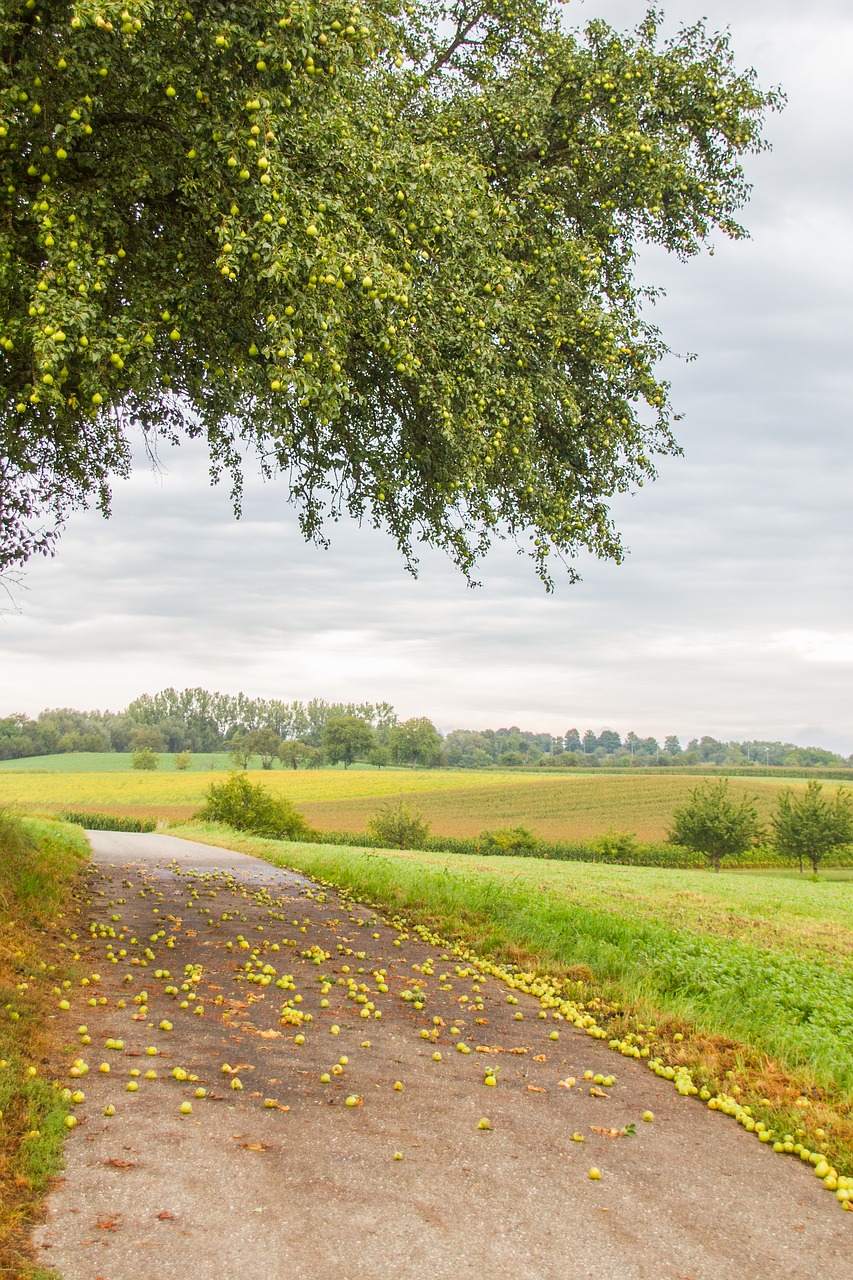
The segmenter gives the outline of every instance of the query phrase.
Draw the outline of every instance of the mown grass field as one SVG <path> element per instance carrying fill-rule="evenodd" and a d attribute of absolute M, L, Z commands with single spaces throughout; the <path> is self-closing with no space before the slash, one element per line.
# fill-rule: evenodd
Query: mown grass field
<path fill-rule="evenodd" d="M 799 1128 L 830 1147 L 834 1162 L 853 1169 L 853 883 L 779 879 L 762 876 L 633 868 L 426 853 L 380 851 L 268 841 L 209 826 L 187 825 L 174 833 L 252 853 L 348 890 L 358 898 L 404 914 L 491 957 L 581 981 L 584 997 L 617 1001 L 621 1011 L 612 1020 L 617 1035 L 628 1026 L 650 1027 L 672 1064 L 684 1063 L 710 1088 L 739 1091 L 778 1132 Z"/>
<path fill-rule="evenodd" d="M 293 802 L 313 825 L 326 831 L 364 831 L 370 817 L 389 799 L 402 799 L 421 810 L 436 835 L 477 836 L 485 829 L 523 824 L 545 839 L 582 839 L 598 835 L 609 829 L 633 832 L 642 840 L 664 839 L 674 809 L 702 779 L 693 776 L 608 774 L 546 774 L 436 770 L 363 770 L 273 771 L 249 770 L 250 777 Z M 22 762 L 7 762 L 0 774 L 0 803 L 45 812 L 90 808 L 106 812 L 180 820 L 190 818 L 202 803 L 210 780 L 223 776 L 220 769 L 145 773 L 125 770 L 71 772 L 8 767 Z M 781 786 L 804 787 L 803 780 L 774 778 L 732 778 L 732 792 L 757 796 L 759 810 L 768 818 Z"/>

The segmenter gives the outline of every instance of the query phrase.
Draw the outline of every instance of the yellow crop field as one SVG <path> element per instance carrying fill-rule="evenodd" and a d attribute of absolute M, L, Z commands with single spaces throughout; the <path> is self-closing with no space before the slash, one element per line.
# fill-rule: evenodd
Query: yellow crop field
<path fill-rule="evenodd" d="M 475 836 L 486 828 L 523 824 L 547 840 L 586 838 L 610 829 L 634 832 L 640 839 L 662 839 L 674 809 L 702 779 L 693 776 L 609 774 L 535 774 L 436 770 L 342 771 L 252 771 L 249 776 L 292 801 L 311 823 L 324 830 L 363 831 L 369 818 L 387 799 L 400 798 L 420 809 L 437 835 Z M 128 772 L 34 773 L 0 772 L 0 804 L 45 812 L 69 809 L 87 809 L 172 820 L 189 818 L 202 803 L 209 782 L 224 775 L 210 771 L 157 773 Z M 769 817 L 784 778 L 731 779 L 732 792 L 756 796 L 761 814 Z M 803 782 L 791 781 L 793 788 L 803 787 Z"/>

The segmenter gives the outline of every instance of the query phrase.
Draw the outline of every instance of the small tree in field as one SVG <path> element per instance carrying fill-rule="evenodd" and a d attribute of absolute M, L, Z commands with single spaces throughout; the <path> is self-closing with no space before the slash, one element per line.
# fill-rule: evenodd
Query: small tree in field
<path fill-rule="evenodd" d="M 715 872 L 719 872 L 721 859 L 727 856 L 742 853 L 756 844 L 763 833 L 753 799 L 748 796 L 737 802 L 730 796 L 728 779 L 720 779 L 714 783 L 704 783 L 694 789 L 687 804 L 674 810 L 672 826 L 667 835 L 668 842 L 681 845 L 702 853 L 708 858 Z"/>
<path fill-rule="evenodd" d="M 265 727 L 250 732 L 246 738 L 246 744 L 251 754 L 260 756 L 263 770 L 272 770 L 273 761 L 278 755 L 281 745 L 281 740 L 273 730 Z"/>
<path fill-rule="evenodd" d="M 318 768 L 323 762 L 323 753 L 320 749 L 297 740 L 289 739 L 281 742 L 277 753 L 278 757 L 284 766 L 296 770 L 300 767 L 305 768 Z"/>
<path fill-rule="evenodd" d="M 423 767 L 432 767 L 438 763 L 441 757 L 442 740 L 431 721 L 426 716 L 410 719 L 394 726 L 389 735 L 390 754 L 395 763 L 408 764 L 413 768 L 419 765 Z"/>
<path fill-rule="evenodd" d="M 192 760 L 192 755 L 188 750 L 174 754 L 173 758 L 173 762 L 176 770 L 181 771 L 186 771 L 191 768 Z"/>
<path fill-rule="evenodd" d="M 227 752 L 235 767 L 246 770 L 253 752 L 248 735 L 237 733 L 227 745 Z"/>
<path fill-rule="evenodd" d="M 423 848 L 429 834 L 429 824 L 418 811 L 401 802 L 389 802 L 367 823 L 371 834 L 389 848 L 413 849 Z"/>
<path fill-rule="evenodd" d="M 343 760 L 345 770 L 357 758 L 369 751 L 374 742 L 374 735 L 371 726 L 359 716 L 349 715 L 329 716 L 323 734 L 323 746 L 326 756 L 332 764 Z"/>
<path fill-rule="evenodd" d="M 853 796 L 847 788 L 839 788 L 832 800 L 824 797 L 822 784 L 813 779 L 808 782 L 805 793 L 796 795 L 788 788 L 779 797 L 776 811 L 771 820 L 774 847 L 784 856 L 798 859 L 801 874 L 805 857 L 809 860 L 816 876 L 819 863 L 826 854 L 853 842 Z"/>
<path fill-rule="evenodd" d="M 137 770 L 148 771 L 156 770 L 159 766 L 159 758 L 155 751 L 145 747 L 135 749 L 131 753 L 131 761 L 133 769 Z"/>

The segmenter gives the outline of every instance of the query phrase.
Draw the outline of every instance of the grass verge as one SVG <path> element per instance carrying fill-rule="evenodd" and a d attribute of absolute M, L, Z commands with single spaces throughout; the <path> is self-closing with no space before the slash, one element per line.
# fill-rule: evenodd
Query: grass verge
<path fill-rule="evenodd" d="M 628 1056 L 647 1058 L 677 1082 L 687 1072 L 701 1097 L 735 1113 L 746 1127 L 764 1125 L 796 1155 L 824 1156 L 841 1173 L 853 1176 L 853 977 L 848 963 L 839 970 L 832 955 L 821 961 L 814 938 L 811 955 L 800 955 L 792 935 L 772 936 L 760 946 L 729 934 L 730 910 L 717 912 L 716 932 L 677 926 L 662 908 L 656 919 L 647 893 L 643 912 L 634 909 L 626 885 L 648 879 L 689 896 L 688 883 L 702 893 L 739 893 L 746 877 L 712 877 L 704 873 L 538 864 L 520 858 L 515 875 L 506 858 L 492 860 L 434 854 L 405 853 L 270 841 L 208 826 L 182 826 L 174 834 L 254 854 L 340 888 L 362 900 L 408 917 L 451 941 L 461 942 L 483 957 L 548 977 L 589 1012 L 610 1043 Z M 608 902 L 601 878 L 612 875 L 621 895 Z M 808 922 L 822 910 L 806 906 L 798 912 Z M 833 884 L 830 891 L 851 896 L 848 886 Z M 589 873 L 598 877 L 596 894 L 589 892 Z M 742 893 L 756 893 L 756 885 L 746 885 Z"/>
<path fill-rule="evenodd" d="M 59 1046 L 48 1014 L 55 1011 L 56 991 L 68 978 L 61 942 L 61 920 L 88 856 L 88 844 L 80 829 L 48 820 L 15 817 L 0 811 L 0 1275 L 38 1280 L 52 1274 L 34 1265 L 26 1243 L 51 1178 L 60 1170 L 67 1107 L 53 1078 Z"/>

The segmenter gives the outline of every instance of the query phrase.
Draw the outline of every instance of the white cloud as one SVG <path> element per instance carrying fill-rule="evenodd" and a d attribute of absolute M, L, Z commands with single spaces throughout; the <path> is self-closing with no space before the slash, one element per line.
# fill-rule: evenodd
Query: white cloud
<path fill-rule="evenodd" d="M 808 663 L 828 664 L 853 666 L 853 633 L 837 634 L 804 630 L 792 630 L 771 638 L 768 648 L 795 655 Z"/>

